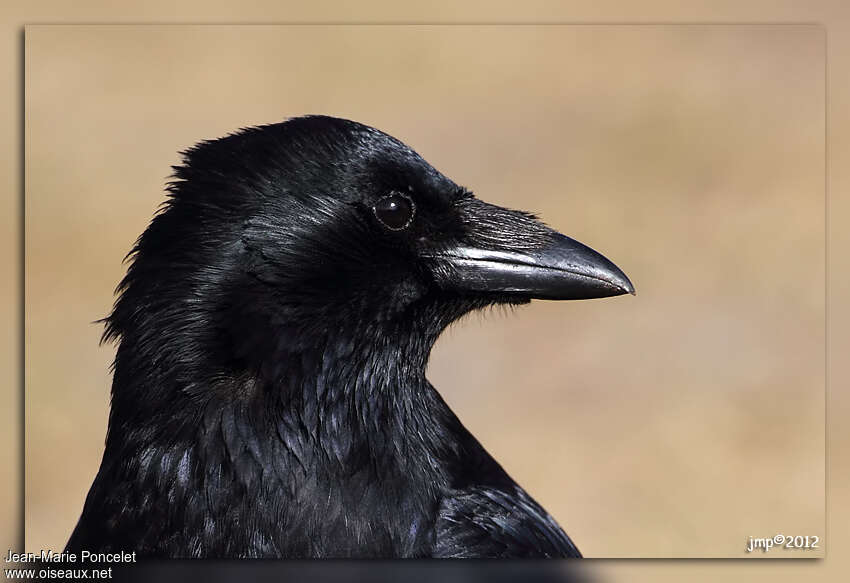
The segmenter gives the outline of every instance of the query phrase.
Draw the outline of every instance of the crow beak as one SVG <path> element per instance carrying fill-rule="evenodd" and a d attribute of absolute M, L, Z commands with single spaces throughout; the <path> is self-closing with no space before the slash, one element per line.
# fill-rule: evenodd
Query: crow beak
<path fill-rule="evenodd" d="M 604 256 L 579 242 L 552 230 L 550 243 L 537 250 L 498 250 L 461 246 L 447 250 L 442 258 L 451 266 L 452 273 L 446 284 L 458 290 L 515 294 L 532 299 L 569 300 L 609 297 L 629 293 L 634 295 L 634 287 L 627 276 L 613 263 Z"/>

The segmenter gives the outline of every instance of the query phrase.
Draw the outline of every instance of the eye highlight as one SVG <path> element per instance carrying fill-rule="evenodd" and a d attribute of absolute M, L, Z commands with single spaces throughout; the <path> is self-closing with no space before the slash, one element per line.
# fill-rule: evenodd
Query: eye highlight
<path fill-rule="evenodd" d="M 415 215 L 415 206 L 412 200 L 405 195 L 398 193 L 394 193 L 380 199 L 372 208 L 375 217 L 387 228 L 394 231 L 399 231 L 408 227 L 411 223 Z"/>

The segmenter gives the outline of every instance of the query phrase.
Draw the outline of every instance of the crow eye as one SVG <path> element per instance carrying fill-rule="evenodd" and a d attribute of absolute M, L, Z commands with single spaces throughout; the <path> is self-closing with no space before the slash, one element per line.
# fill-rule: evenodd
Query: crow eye
<path fill-rule="evenodd" d="M 396 231 L 403 230 L 409 226 L 415 214 L 415 206 L 412 200 L 405 195 L 397 194 L 393 194 L 380 199 L 373 207 L 373 212 L 378 220 L 386 227 L 391 230 Z"/>

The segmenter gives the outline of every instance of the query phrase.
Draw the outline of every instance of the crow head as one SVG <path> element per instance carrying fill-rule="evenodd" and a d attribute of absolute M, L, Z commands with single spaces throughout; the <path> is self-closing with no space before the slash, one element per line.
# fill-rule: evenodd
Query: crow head
<path fill-rule="evenodd" d="M 529 214 L 486 204 L 438 172 L 404 144 L 370 127 L 329 117 L 308 117 L 242 131 L 191 148 L 175 171 L 169 199 L 136 244 L 104 337 L 120 339 L 115 362 L 111 410 L 104 458 L 69 549 L 137 550 L 144 556 L 269 557 L 577 556 L 579 552 L 551 518 L 519 488 L 466 430 L 424 376 L 431 345 L 448 324 L 471 310 L 495 303 L 523 303 L 533 298 L 562 299 L 596 298 L 634 291 L 624 273 L 598 253 L 548 228 Z"/>
<path fill-rule="evenodd" d="M 202 143 L 186 152 L 170 187 L 170 200 L 139 240 L 116 306 L 108 321 L 107 334 L 133 346 L 132 360 L 144 359 L 173 375 L 183 375 L 193 382 L 205 374 L 230 375 L 263 371 L 274 376 L 288 355 L 326 350 L 329 338 L 343 359 L 361 345 L 393 347 L 398 357 L 423 367 L 435 338 L 449 323 L 471 310 L 495 303 L 524 303 L 533 298 L 560 299 L 596 298 L 634 292 L 628 278 L 604 256 L 540 223 L 530 214 L 488 204 L 448 179 L 401 142 L 373 128 L 342 119 L 314 116 L 243 130 L 225 138 Z"/>

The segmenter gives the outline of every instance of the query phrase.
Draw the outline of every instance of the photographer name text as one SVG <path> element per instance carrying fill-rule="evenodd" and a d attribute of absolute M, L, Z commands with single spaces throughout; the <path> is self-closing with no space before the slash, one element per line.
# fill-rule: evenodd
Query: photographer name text
<path fill-rule="evenodd" d="M 6 563 L 23 563 L 38 562 L 65 563 L 136 563 L 136 552 L 97 553 L 83 550 L 79 554 L 70 552 L 56 552 L 52 550 L 42 550 L 38 553 L 29 552 L 15 553 L 10 550 L 6 558 Z"/>

